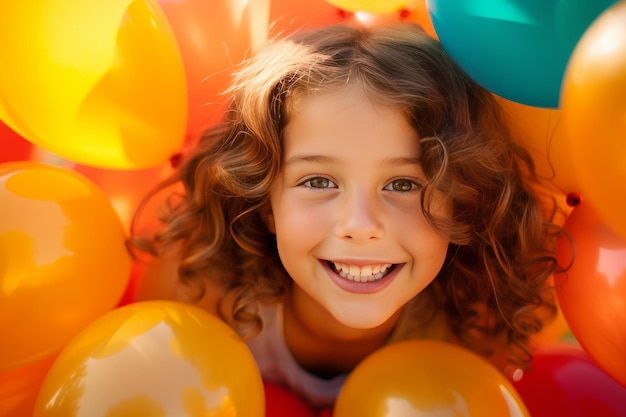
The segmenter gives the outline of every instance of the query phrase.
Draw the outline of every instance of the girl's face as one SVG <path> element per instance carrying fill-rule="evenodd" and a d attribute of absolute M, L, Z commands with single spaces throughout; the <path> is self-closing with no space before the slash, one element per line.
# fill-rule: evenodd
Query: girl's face
<path fill-rule="evenodd" d="M 436 276 L 443 264 L 449 242 L 431 227 L 421 212 L 420 197 L 426 178 L 420 165 L 420 148 L 417 135 L 400 111 L 373 103 L 359 88 L 351 87 L 337 92 L 307 96 L 297 102 L 297 106 L 284 130 L 284 162 L 282 172 L 273 186 L 270 196 L 272 215 L 268 222 L 277 239 L 279 255 L 285 268 L 295 282 L 294 291 L 313 308 L 323 307 L 339 322 L 351 328 L 364 329 L 374 328 L 393 318 L 403 305 L 426 287 Z M 448 215 L 449 209 L 436 200 L 433 205 L 435 214 Z"/>

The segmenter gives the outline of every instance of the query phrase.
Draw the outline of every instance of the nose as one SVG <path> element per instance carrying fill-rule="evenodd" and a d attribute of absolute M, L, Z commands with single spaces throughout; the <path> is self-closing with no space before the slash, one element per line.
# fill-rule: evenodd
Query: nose
<path fill-rule="evenodd" d="M 382 219 L 382 211 L 380 204 L 376 196 L 369 195 L 365 192 L 354 192 L 346 195 L 339 210 L 340 215 L 337 222 L 336 229 L 337 236 L 343 239 L 350 239 L 356 241 L 368 241 L 371 239 L 379 239 L 383 237 L 384 233 L 384 225 Z"/>

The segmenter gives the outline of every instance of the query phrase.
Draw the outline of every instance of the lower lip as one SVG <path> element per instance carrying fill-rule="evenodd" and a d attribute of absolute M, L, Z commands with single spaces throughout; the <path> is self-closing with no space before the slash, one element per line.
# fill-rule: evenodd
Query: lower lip
<path fill-rule="evenodd" d="M 389 274 L 378 280 L 366 282 L 356 282 L 342 277 L 330 268 L 327 261 L 321 261 L 330 278 L 338 287 L 347 292 L 359 294 L 373 294 L 381 291 L 389 285 L 395 278 L 404 265 L 397 265 Z"/>

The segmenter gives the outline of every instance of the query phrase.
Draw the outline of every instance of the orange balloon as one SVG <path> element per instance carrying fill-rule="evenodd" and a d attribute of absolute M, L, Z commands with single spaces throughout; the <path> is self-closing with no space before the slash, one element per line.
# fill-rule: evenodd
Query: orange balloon
<path fill-rule="evenodd" d="M 124 306 L 110 312 L 95 321 L 69 343 L 61 353 L 46 377 L 35 407 L 34 417 L 159 416 L 263 417 L 265 410 L 263 382 L 251 352 L 233 330 L 216 317 L 194 306 L 168 301 L 148 301 Z"/>
<path fill-rule="evenodd" d="M 494 367 L 484 359 L 469 351 L 458 346 L 438 341 L 424 340 L 412 340 L 388 345 L 372 354 L 359 364 L 348 377 L 338 396 L 334 413 L 335 417 L 378 417 L 415 416 L 424 417 L 453 416 L 476 417 L 529 417 L 525 406 L 510 382 Z"/>
<path fill-rule="evenodd" d="M 100 2 L 77 0 L 26 0 L 15 2 L 0 1 L 0 39 L 10 40 L 0 43 L 0 54 L 4 62 L 0 84 L 0 119 L 26 139 L 67 159 L 87 165 L 118 169 L 148 168 L 162 163 L 179 150 L 183 141 L 186 118 L 186 88 L 183 64 L 173 33 L 162 11 L 153 0 L 109 0 Z"/>
<path fill-rule="evenodd" d="M 32 416 L 38 394 L 47 373 L 55 360 L 56 355 L 52 356 L 25 366 L 0 373 L 0 417 L 20 417 Z"/>
<path fill-rule="evenodd" d="M 513 140 L 524 147 L 531 155 L 535 164 L 538 176 L 543 180 L 545 185 L 556 189 L 566 194 L 575 192 L 580 193 L 580 181 L 572 164 L 571 152 L 564 136 L 561 111 L 557 109 L 536 107 L 514 102 L 494 95 L 504 111 Z"/>
<path fill-rule="evenodd" d="M 269 20 L 269 0 L 251 0 L 247 1 L 235 0 L 158 0 L 174 32 L 183 61 L 187 82 L 187 95 L 188 110 L 186 147 L 192 146 L 204 130 L 221 119 L 224 108 L 225 101 L 221 94 L 230 83 L 235 66 L 247 56 L 253 53 L 253 49 L 266 40 Z"/>
<path fill-rule="evenodd" d="M 411 2 L 411 7 L 405 12 L 406 16 L 405 15 L 406 20 L 415 22 L 421 26 L 429 35 L 435 39 L 439 39 L 432 23 L 428 9 L 425 0 L 415 0 Z"/>
<path fill-rule="evenodd" d="M 145 196 L 156 184 L 165 179 L 173 172 L 172 166 L 168 163 L 153 168 L 138 170 L 110 170 L 81 165 L 76 165 L 73 169 L 86 177 L 96 184 L 108 197 L 121 219 L 127 231 L 128 230 L 133 216 L 142 200 Z"/>
<path fill-rule="evenodd" d="M 591 202 L 608 225 L 626 238 L 626 194 L 621 190 L 626 180 L 626 2 L 620 1 L 601 14 L 586 31 L 573 51 L 563 80 L 560 103 L 562 110 L 564 130 L 572 156 L 572 168 L 576 169 L 581 185 L 580 192 L 587 201 Z"/>
<path fill-rule="evenodd" d="M 559 302 L 566 320 L 573 334 L 585 350 L 604 370 L 621 384 L 626 387 L 626 332 L 622 324 L 626 321 L 626 240 L 605 225 L 595 210 L 590 204 L 584 202 L 572 211 L 564 226 L 574 243 L 575 251 L 573 256 L 569 238 L 563 235 L 559 241 L 557 254 L 560 265 L 567 266 L 573 261 L 571 268 L 567 272 L 555 274 L 555 284 Z"/>
<path fill-rule="evenodd" d="M 126 287 L 129 277 L 131 261 L 125 247 L 125 233 L 119 218 L 105 195 L 91 182 L 73 171 L 33 162 L 12 162 L 0 164 L 0 341 L 0 372 L 28 364 L 57 352 L 81 329 L 93 320 L 116 306 Z"/>

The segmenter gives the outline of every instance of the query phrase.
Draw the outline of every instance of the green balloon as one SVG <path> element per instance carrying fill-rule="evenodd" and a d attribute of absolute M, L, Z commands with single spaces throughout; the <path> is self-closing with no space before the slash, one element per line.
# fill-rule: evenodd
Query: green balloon
<path fill-rule="evenodd" d="M 558 108 L 561 84 L 570 55 L 585 31 L 597 17 L 618 0 L 427 0 L 427 7 L 438 38 L 449 54 L 474 80 L 493 93 L 512 101 L 532 106 Z"/>

